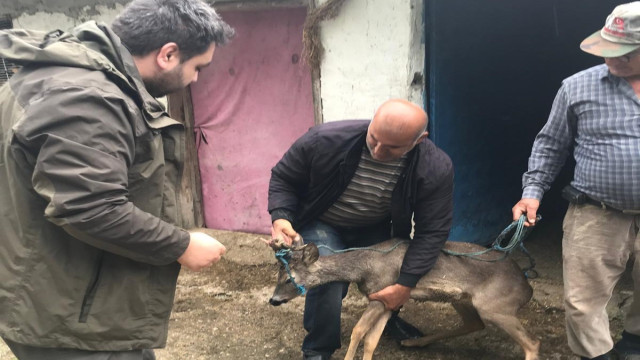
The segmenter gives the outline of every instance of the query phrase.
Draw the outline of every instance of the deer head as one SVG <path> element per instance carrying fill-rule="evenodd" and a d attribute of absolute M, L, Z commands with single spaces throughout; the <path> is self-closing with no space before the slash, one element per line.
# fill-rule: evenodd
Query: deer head
<path fill-rule="evenodd" d="M 292 245 L 288 245 L 281 237 L 273 238 L 269 240 L 262 238 L 261 239 L 266 245 L 270 247 L 276 252 L 283 249 L 293 249 L 303 247 L 304 245 L 302 237 L 299 234 L 294 237 Z"/>
<path fill-rule="evenodd" d="M 271 305 L 278 306 L 298 296 L 302 295 L 306 292 L 304 280 L 308 272 L 307 268 L 317 260 L 319 256 L 318 248 L 312 243 L 305 245 L 302 244 L 301 238 L 290 247 L 279 243 L 275 238 L 270 241 L 265 241 L 274 251 L 280 263 L 280 268 L 278 274 L 276 287 L 272 296 L 269 302 Z"/>

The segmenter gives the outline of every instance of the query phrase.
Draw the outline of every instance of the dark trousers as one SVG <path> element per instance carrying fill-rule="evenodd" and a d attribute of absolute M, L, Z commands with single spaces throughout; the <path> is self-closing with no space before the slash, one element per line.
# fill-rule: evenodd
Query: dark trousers
<path fill-rule="evenodd" d="M 340 334 L 340 320 L 342 300 L 346 296 L 349 284 L 342 282 L 332 282 L 310 290 L 306 296 L 303 325 L 308 333 L 304 339 L 302 346 L 303 352 L 307 354 L 317 354 L 330 355 L 337 349 L 341 347 Z M 365 228 L 349 229 L 337 228 L 316 220 L 299 231 L 305 243 L 313 243 L 327 246 L 335 250 L 340 250 L 348 248 L 369 246 L 390 239 L 390 224 L 386 223 Z M 319 247 L 320 257 L 333 254 L 329 249 Z"/>
<path fill-rule="evenodd" d="M 135 350 L 127 351 L 89 351 L 73 349 L 59 348 L 47 348 L 37 347 L 16 343 L 6 339 L 3 339 L 18 360 L 109 360 L 155 360 L 155 355 L 152 349 Z"/>

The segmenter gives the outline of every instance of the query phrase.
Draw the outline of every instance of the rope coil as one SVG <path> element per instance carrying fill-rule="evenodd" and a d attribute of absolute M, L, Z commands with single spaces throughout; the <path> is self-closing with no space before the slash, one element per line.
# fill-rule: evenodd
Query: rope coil
<path fill-rule="evenodd" d="M 503 230 L 494 241 L 491 247 L 481 251 L 468 253 L 461 253 L 445 249 L 441 249 L 444 253 L 455 256 L 466 256 L 478 261 L 493 262 L 501 261 L 505 258 L 517 247 L 529 258 L 529 266 L 523 269 L 526 277 L 531 279 L 535 278 L 539 275 L 534 269 L 536 262 L 524 246 L 523 240 L 528 236 L 532 229 L 532 227 L 525 227 L 524 224 L 527 221 L 525 215 L 521 215 L 519 219 L 514 221 Z M 483 259 L 478 256 L 488 253 L 492 251 L 496 251 L 503 252 L 503 256 L 496 259 Z M 516 228 L 509 242 L 505 246 L 501 245 L 503 241 L 514 228 Z M 540 221 L 542 217 L 538 214 L 536 218 L 536 224 Z"/>

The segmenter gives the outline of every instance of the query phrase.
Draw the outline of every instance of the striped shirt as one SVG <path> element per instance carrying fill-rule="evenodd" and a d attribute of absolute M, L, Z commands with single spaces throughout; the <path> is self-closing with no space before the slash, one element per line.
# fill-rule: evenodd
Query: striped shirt
<path fill-rule="evenodd" d="M 381 162 L 373 159 L 365 144 L 356 171 L 348 186 L 338 199 L 319 219 L 331 225 L 341 227 L 360 227 L 375 224 L 390 218 L 392 193 L 399 177 L 406 165 L 407 154 L 397 160 L 386 162 Z"/>
<path fill-rule="evenodd" d="M 609 73 L 606 65 L 602 64 L 583 71 L 565 79 L 554 101 L 548 121 L 536 138 L 529 161 L 528 171 L 523 175 L 523 197 L 541 199 L 544 192 L 547 191 L 563 165 L 573 145 L 576 164 L 572 185 L 594 199 L 621 210 L 640 210 L 640 100 L 628 82 Z"/>

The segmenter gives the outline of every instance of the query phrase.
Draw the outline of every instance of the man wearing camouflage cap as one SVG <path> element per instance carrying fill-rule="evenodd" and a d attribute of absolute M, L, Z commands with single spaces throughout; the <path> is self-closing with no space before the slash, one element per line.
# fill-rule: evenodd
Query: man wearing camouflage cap
<path fill-rule="evenodd" d="M 605 359 L 640 360 L 640 94 L 640 1 L 617 6 L 608 17 L 604 27 L 584 40 L 580 46 L 583 51 L 604 58 L 605 63 L 580 72 L 564 80 L 554 102 L 548 121 L 536 138 L 529 161 L 528 171 L 523 176 L 523 197 L 512 209 L 515 220 L 525 213 L 531 226 L 535 224 L 536 213 L 543 195 L 550 187 L 572 149 L 576 163 L 573 181 L 563 191 L 563 195 L 570 203 L 563 224 L 563 259 L 565 306 L 568 343 L 572 351 L 583 359 Z M 621 340 L 614 344 L 610 334 L 606 306 L 612 295 L 614 287 L 624 272 L 629 259 L 633 259 L 634 300 L 627 313 Z"/>

